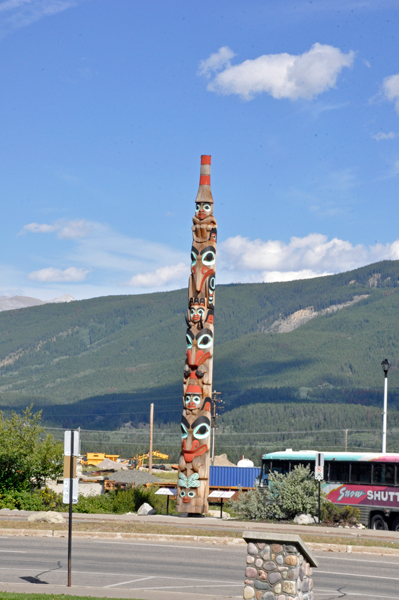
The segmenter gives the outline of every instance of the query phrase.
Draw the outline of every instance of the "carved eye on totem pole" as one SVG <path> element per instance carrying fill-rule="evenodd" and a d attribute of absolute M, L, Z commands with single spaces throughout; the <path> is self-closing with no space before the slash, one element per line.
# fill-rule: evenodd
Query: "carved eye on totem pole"
<path fill-rule="evenodd" d="M 178 480 L 178 484 L 180 491 L 178 495 L 182 500 L 185 504 L 191 503 L 192 500 L 197 497 L 197 490 L 200 486 L 199 476 L 197 472 L 188 477 L 188 476 L 180 472 Z"/>
<path fill-rule="evenodd" d="M 214 307 L 215 301 L 215 275 L 212 275 L 209 279 L 208 298 L 208 302 L 210 307 Z"/>
<path fill-rule="evenodd" d="M 215 273 L 216 257 L 216 247 L 209 245 L 199 251 L 196 247 L 192 247 L 191 254 L 191 271 L 192 275 L 191 279 L 194 295 L 200 295 L 201 291 L 204 295 L 205 289 L 205 283 L 207 279 Z"/>
<path fill-rule="evenodd" d="M 186 410 L 186 414 L 191 414 L 196 415 L 200 411 L 210 411 L 211 405 L 211 398 L 207 397 L 202 401 L 201 395 L 194 393 L 190 393 L 192 389 L 197 388 L 197 385 L 190 385 L 190 380 L 187 387 L 187 391 L 184 397 L 184 407 Z"/>
<path fill-rule="evenodd" d="M 207 218 L 208 217 L 213 214 L 213 207 L 212 203 L 204 202 L 198 202 L 200 203 L 196 203 L 195 210 L 195 215 L 198 219 L 202 220 Z"/>
<path fill-rule="evenodd" d="M 201 416 L 193 420 L 189 420 L 182 415 L 181 427 L 182 447 L 182 452 L 186 464 L 192 463 L 194 459 L 202 455 L 209 450 L 208 443 L 210 432 L 210 419 L 205 416 Z"/>
<path fill-rule="evenodd" d="M 202 378 L 207 370 L 199 370 L 199 367 L 203 365 L 209 359 L 213 356 L 213 332 L 210 328 L 205 328 L 200 330 L 197 334 L 190 329 L 187 330 L 186 337 L 187 348 L 186 359 L 186 367 L 184 374 L 187 379 L 192 371 L 196 372 L 196 377 Z"/>
<path fill-rule="evenodd" d="M 198 305 L 195 305 L 190 308 L 190 321 L 194 323 L 198 323 L 203 320 L 205 312 L 204 308 Z"/>

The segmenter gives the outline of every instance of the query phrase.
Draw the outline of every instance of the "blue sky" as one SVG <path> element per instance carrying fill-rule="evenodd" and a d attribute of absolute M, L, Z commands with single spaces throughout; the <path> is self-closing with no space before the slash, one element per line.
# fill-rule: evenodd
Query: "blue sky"
<path fill-rule="evenodd" d="M 190 2 L 179 0 L 0 0 L 1 110 L 0 163 L 1 220 L 0 295 L 28 295 L 46 300 L 68 293 L 77 299 L 116 294 L 142 293 L 186 287 L 194 202 L 199 183 L 200 154 L 212 154 L 212 187 L 219 230 L 217 277 L 218 283 L 287 280 L 343 271 L 384 259 L 399 259 L 399 105 L 398 0 L 271 1 L 229 0 Z"/>

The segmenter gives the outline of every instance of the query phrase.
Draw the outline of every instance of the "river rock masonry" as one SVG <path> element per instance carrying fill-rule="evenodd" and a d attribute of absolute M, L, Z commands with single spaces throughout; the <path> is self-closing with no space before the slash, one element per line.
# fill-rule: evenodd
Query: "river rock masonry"
<path fill-rule="evenodd" d="M 267 532 L 245 531 L 242 536 L 247 542 L 247 552 L 243 599 L 248 600 L 314 600 L 312 573 L 313 567 L 317 567 L 317 562 L 299 536 L 283 534 L 271 534 Z"/>

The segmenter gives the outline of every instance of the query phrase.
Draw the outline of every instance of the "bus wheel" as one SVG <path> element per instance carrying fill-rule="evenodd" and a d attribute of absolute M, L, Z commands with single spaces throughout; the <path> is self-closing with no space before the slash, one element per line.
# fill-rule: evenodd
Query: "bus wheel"
<path fill-rule="evenodd" d="M 370 528 L 374 530 L 388 530 L 388 525 L 382 515 L 378 514 L 377 514 L 372 517 L 370 525 Z M 398 521 L 398 527 L 399 525 L 399 519 Z"/>
<path fill-rule="evenodd" d="M 397 517 L 393 522 L 392 526 L 392 530 L 395 531 L 399 532 L 399 517 Z"/>

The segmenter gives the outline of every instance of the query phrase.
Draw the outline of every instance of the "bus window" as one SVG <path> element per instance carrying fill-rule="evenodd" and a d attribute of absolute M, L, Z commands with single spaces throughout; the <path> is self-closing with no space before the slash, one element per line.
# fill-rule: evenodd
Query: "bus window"
<path fill-rule="evenodd" d="M 262 475 L 270 474 L 271 462 L 270 460 L 264 460 L 262 464 Z"/>
<path fill-rule="evenodd" d="M 295 467 L 301 465 L 306 468 L 306 467 L 310 467 L 310 472 L 313 473 L 314 473 L 314 461 L 298 460 L 291 460 L 290 463 L 291 463 L 291 467 L 290 470 L 293 471 Z"/>
<path fill-rule="evenodd" d="M 349 483 L 349 462 L 344 462 L 330 461 L 329 477 L 329 481 L 334 482 L 345 483 Z"/>
<path fill-rule="evenodd" d="M 371 463 L 373 464 L 373 483 L 381 484 L 394 485 L 394 464 L 375 463 Z"/>
<path fill-rule="evenodd" d="M 285 475 L 289 473 L 289 461 L 287 460 L 273 460 L 272 463 L 272 471 L 274 472 L 281 473 Z"/>
<path fill-rule="evenodd" d="M 351 462 L 351 474 L 350 479 L 352 483 L 371 483 L 371 463 L 359 462 Z"/>

